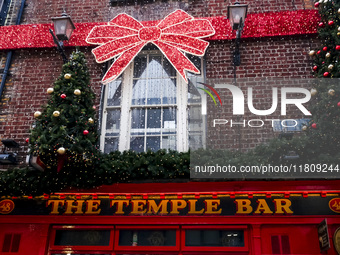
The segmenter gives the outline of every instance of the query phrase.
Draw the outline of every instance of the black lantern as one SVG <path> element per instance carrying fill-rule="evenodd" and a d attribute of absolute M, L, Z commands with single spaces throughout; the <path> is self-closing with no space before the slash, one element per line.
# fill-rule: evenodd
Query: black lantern
<path fill-rule="evenodd" d="M 64 12 L 61 17 L 56 17 L 52 18 L 53 24 L 54 24 L 54 28 L 57 38 L 61 41 L 69 40 L 73 31 L 75 28 L 75 26 L 72 21 L 70 17 Z"/>
<path fill-rule="evenodd" d="M 247 13 L 248 5 L 244 4 L 241 5 L 239 2 L 235 2 L 235 4 L 233 5 L 228 6 L 228 18 L 232 27 L 233 30 L 237 30 L 241 27 L 243 27 L 244 22 L 247 15 Z"/>
<path fill-rule="evenodd" d="M 62 56 L 64 64 L 65 62 L 66 64 L 68 60 L 63 49 L 63 41 L 68 40 L 69 40 L 75 27 L 70 17 L 64 12 L 61 17 L 56 17 L 52 18 L 52 20 L 54 24 L 54 29 L 56 33 L 55 35 L 51 29 L 49 29 L 49 30 L 57 47 L 59 54 Z"/>

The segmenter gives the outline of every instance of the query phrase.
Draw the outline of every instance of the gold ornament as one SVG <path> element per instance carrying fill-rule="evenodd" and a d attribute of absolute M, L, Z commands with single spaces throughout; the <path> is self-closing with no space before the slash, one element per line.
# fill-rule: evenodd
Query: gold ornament
<path fill-rule="evenodd" d="M 328 93 L 330 96 L 334 96 L 335 95 L 335 91 L 332 89 L 331 88 L 328 92 Z"/>
<path fill-rule="evenodd" d="M 74 94 L 78 96 L 79 96 L 81 95 L 81 91 L 79 89 L 75 89 L 77 90 L 74 90 Z"/>
<path fill-rule="evenodd" d="M 89 118 L 88 121 L 91 125 L 92 124 L 94 123 L 94 120 L 91 118 Z"/>
<path fill-rule="evenodd" d="M 337 35 L 340 36 L 340 32 L 338 32 Z"/>
<path fill-rule="evenodd" d="M 47 90 L 47 94 L 52 94 L 54 91 L 54 89 L 52 88 L 48 88 Z"/>
<path fill-rule="evenodd" d="M 309 53 L 309 56 L 314 56 L 315 55 L 315 51 L 313 50 L 312 49 Z"/>
<path fill-rule="evenodd" d="M 334 65 L 330 64 L 328 67 L 329 70 L 332 70 L 334 67 Z"/>
<path fill-rule="evenodd" d="M 327 53 L 326 56 L 328 58 L 332 55 L 329 53 Z"/>
<path fill-rule="evenodd" d="M 66 79 L 70 79 L 71 78 L 71 74 L 67 73 L 64 75 L 65 80 Z"/>
<path fill-rule="evenodd" d="M 303 126 L 302 129 L 303 131 L 307 131 L 308 127 L 307 126 Z"/>
<path fill-rule="evenodd" d="M 58 111 L 54 111 L 53 114 L 54 117 L 59 117 L 60 116 L 60 112 Z"/>
<path fill-rule="evenodd" d="M 317 90 L 313 88 L 313 90 L 312 88 L 310 92 L 312 96 L 315 96 L 317 94 Z"/>
<path fill-rule="evenodd" d="M 36 111 L 34 114 L 35 119 L 36 118 L 39 118 L 40 117 L 42 113 L 40 111 Z"/>
<path fill-rule="evenodd" d="M 338 12 L 339 15 L 340 13 L 340 7 L 337 12 Z"/>
<path fill-rule="evenodd" d="M 340 32 L 340 25 L 338 28 L 338 32 Z"/>
<path fill-rule="evenodd" d="M 66 151 L 64 147 L 61 147 L 57 150 L 58 154 L 62 155 L 65 154 Z"/>

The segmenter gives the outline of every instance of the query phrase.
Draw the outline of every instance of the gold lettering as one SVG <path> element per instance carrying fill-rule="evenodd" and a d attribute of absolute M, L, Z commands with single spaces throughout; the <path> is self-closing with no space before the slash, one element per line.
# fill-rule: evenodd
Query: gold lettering
<path fill-rule="evenodd" d="M 262 214 L 260 213 L 267 214 L 271 214 L 274 212 L 272 211 L 271 211 L 265 199 L 258 199 L 257 201 L 258 205 L 254 213 L 255 214 Z"/>
<path fill-rule="evenodd" d="M 160 214 L 167 214 L 167 204 L 169 200 L 161 200 L 158 206 L 155 201 L 156 200 L 148 200 L 148 214 L 158 214 L 159 210 L 160 212 Z"/>
<path fill-rule="evenodd" d="M 204 201 L 206 205 L 206 210 L 205 214 L 220 214 L 222 210 L 223 209 L 219 209 L 218 211 L 218 207 L 220 204 L 220 200 L 214 199 L 209 199 Z"/>
<path fill-rule="evenodd" d="M 65 214 L 83 214 L 82 208 L 83 206 L 84 200 L 66 200 L 66 209 Z"/>
<path fill-rule="evenodd" d="M 117 208 L 115 214 L 124 214 L 123 207 L 124 203 L 127 207 L 129 204 L 129 200 L 112 200 L 111 203 L 111 207 L 115 205 L 117 202 Z"/>
<path fill-rule="evenodd" d="M 86 205 L 87 205 L 85 214 L 100 214 L 101 210 L 102 209 L 98 209 L 99 205 L 101 204 L 101 200 L 88 200 Z"/>
<path fill-rule="evenodd" d="M 202 214 L 204 211 L 204 209 L 202 209 L 199 211 L 196 210 L 196 205 L 197 199 L 192 199 L 194 200 L 188 200 L 189 204 L 189 210 L 188 214 Z"/>
<path fill-rule="evenodd" d="M 186 201 L 184 200 L 170 200 L 172 210 L 171 208 L 171 210 L 170 214 L 179 214 L 179 210 L 180 210 L 186 207 L 187 205 Z"/>
<path fill-rule="evenodd" d="M 63 205 L 62 206 L 64 205 L 64 201 L 62 200 L 48 200 L 47 205 L 48 207 L 51 203 L 52 205 L 52 210 L 50 214 L 59 214 L 58 207 L 59 209 L 59 205 Z"/>
<path fill-rule="evenodd" d="M 236 206 L 236 214 L 250 214 L 253 210 L 253 208 L 251 206 L 251 201 L 248 199 L 237 199 L 235 200 Z"/>
<path fill-rule="evenodd" d="M 145 210 L 144 208 L 146 204 L 146 201 L 144 200 L 131 200 L 132 205 L 132 209 L 131 214 L 143 214 L 146 212 L 146 208 Z"/>
<path fill-rule="evenodd" d="M 293 214 L 293 212 L 290 208 L 291 204 L 291 201 L 287 199 L 274 199 L 275 207 L 275 213 L 280 214 L 285 214 L 283 213 L 289 214 Z"/>

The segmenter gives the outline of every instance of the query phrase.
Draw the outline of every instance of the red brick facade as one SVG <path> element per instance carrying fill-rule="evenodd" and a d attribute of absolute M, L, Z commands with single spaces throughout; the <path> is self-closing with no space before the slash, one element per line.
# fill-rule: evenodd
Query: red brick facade
<path fill-rule="evenodd" d="M 33 113 L 40 109 L 47 100 L 46 89 L 51 86 L 60 73 L 62 62 L 60 57 L 55 49 L 15 50 L 5 88 L 0 105 L 0 139 L 11 138 L 19 143 L 21 156 L 20 163 L 24 162 L 27 149 L 25 140 L 29 135 L 29 130 L 33 122 Z M 124 12 L 131 15 L 140 20 L 152 20 L 159 19 L 174 10 L 179 8 L 196 17 L 218 16 L 227 14 L 227 7 L 232 1 L 228 0 L 169 2 L 158 1 L 141 5 L 124 6 L 120 1 L 116 7 L 110 7 L 110 1 L 83 1 L 75 0 L 69 1 L 34 0 L 27 1 L 21 24 L 51 23 L 51 17 L 60 16 L 64 7 L 74 22 L 106 22 L 119 13 Z M 311 60 L 307 53 L 311 48 L 315 48 L 318 42 L 315 36 L 302 35 L 291 37 L 260 38 L 241 40 L 241 66 L 237 68 L 236 77 L 244 79 L 275 77 L 311 78 Z M 210 44 L 206 54 L 206 74 L 207 80 L 212 82 L 217 79 L 222 79 L 230 83 L 233 82 L 232 41 L 215 41 Z M 219 148 L 221 144 L 230 144 L 226 147 L 245 149 L 266 141 L 274 135 L 271 129 L 235 130 L 220 130 L 208 133 L 208 144 L 213 144 Z M 247 2 L 249 6 L 248 13 L 276 12 L 312 8 L 311 0 L 252 0 Z M 100 81 L 103 74 L 105 65 L 97 64 L 89 48 L 81 48 L 86 54 L 91 75 L 91 84 L 97 96 L 96 106 L 99 106 L 99 102 L 101 87 Z M 212 119 L 220 117 L 222 113 L 217 111 L 209 100 L 208 115 L 208 125 L 211 131 Z M 260 89 L 265 93 L 270 93 L 271 87 L 264 87 Z M 241 88 L 245 88 L 250 84 L 246 82 L 238 83 Z M 228 103 L 228 95 L 224 95 L 223 101 Z M 3 61 L 7 55 L 2 54 Z M 71 49 L 66 49 L 69 54 Z"/>

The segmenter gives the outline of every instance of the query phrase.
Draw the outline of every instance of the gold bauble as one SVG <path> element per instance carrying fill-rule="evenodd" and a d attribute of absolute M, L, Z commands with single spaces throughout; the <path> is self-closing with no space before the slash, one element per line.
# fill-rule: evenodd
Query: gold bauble
<path fill-rule="evenodd" d="M 91 125 L 92 124 L 94 123 L 94 120 L 91 118 L 89 118 L 88 121 Z"/>
<path fill-rule="evenodd" d="M 75 89 L 77 90 L 74 90 L 74 94 L 78 96 L 81 95 L 81 91 L 79 89 Z"/>
<path fill-rule="evenodd" d="M 64 75 L 65 80 L 66 79 L 70 79 L 71 78 L 71 74 L 67 73 Z"/>
<path fill-rule="evenodd" d="M 313 50 L 312 49 L 309 53 L 309 56 L 314 56 L 315 55 L 315 51 Z"/>
<path fill-rule="evenodd" d="M 332 70 L 334 67 L 334 65 L 330 64 L 328 67 L 329 70 Z"/>
<path fill-rule="evenodd" d="M 66 150 L 64 147 L 60 147 L 57 151 L 59 155 L 60 154 L 61 155 L 65 154 Z"/>
<path fill-rule="evenodd" d="M 317 94 L 317 90 L 313 88 L 312 90 L 311 88 L 310 94 L 311 92 L 311 96 L 315 96 Z"/>
<path fill-rule="evenodd" d="M 302 129 L 303 131 L 307 131 L 308 127 L 307 126 L 303 126 Z"/>
<path fill-rule="evenodd" d="M 328 58 L 332 55 L 329 53 L 327 53 L 326 56 Z"/>
<path fill-rule="evenodd" d="M 340 36 L 340 32 L 338 32 L 337 35 Z"/>
<path fill-rule="evenodd" d="M 340 7 L 337 12 L 338 12 L 339 15 L 340 13 Z"/>
<path fill-rule="evenodd" d="M 40 117 L 42 113 L 40 111 L 36 111 L 34 114 L 35 119 L 36 118 L 39 118 Z"/>
<path fill-rule="evenodd" d="M 52 88 L 48 88 L 47 90 L 47 94 L 52 94 L 54 91 L 54 89 Z"/>
<path fill-rule="evenodd" d="M 58 111 L 54 111 L 53 114 L 54 117 L 59 117 L 60 116 L 60 112 Z"/>
<path fill-rule="evenodd" d="M 334 96 L 335 95 L 335 91 L 332 89 L 331 88 L 328 92 L 328 93 L 330 96 Z"/>

